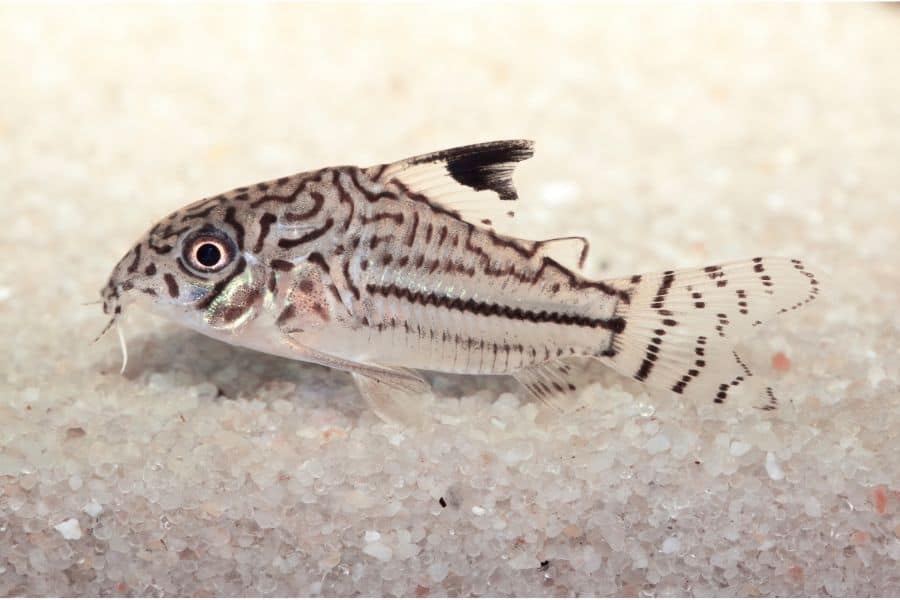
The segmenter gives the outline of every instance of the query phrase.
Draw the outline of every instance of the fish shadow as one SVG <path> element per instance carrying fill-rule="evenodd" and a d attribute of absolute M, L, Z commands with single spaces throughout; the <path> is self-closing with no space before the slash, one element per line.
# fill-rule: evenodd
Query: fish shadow
<path fill-rule="evenodd" d="M 288 359 L 228 344 L 186 329 L 164 325 L 157 330 L 137 334 L 128 340 L 129 360 L 124 376 L 129 380 L 149 385 L 192 386 L 210 382 L 217 390 L 215 401 L 232 400 L 268 400 L 287 397 L 323 407 L 337 408 L 343 412 L 358 413 L 365 406 L 349 373 L 310 363 Z M 495 399 L 503 392 L 517 392 L 517 386 L 511 377 L 461 375 L 420 370 L 421 375 L 430 382 L 437 397 L 458 397 L 480 394 Z M 104 355 L 98 367 L 101 372 L 118 375 L 116 351 L 111 347 Z"/>

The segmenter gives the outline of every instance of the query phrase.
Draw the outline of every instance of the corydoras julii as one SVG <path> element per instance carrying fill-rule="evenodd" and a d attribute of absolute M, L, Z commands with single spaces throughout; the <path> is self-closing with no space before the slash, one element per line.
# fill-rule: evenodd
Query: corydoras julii
<path fill-rule="evenodd" d="M 494 230 L 500 219 L 511 217 L 517 196 L 511 177 L 515 164 L 532 156 L 533 143 L 518 140 L 486 143 L 440 151 L 367 168 L 329 167 L 243 187 L 190 204 L 156 223 L 119 261 L 102 291 L 103 309 L 115 321 L 130 302 L 217 339 L 268 353 L 348 371 L 373 409 L 384 419 L 414 421 L 430 387 L 415 370 L 512 375 L 537 399 L 562 409 L 570 409 L 578 395 L 573 366 L 587 356 L 652 387 L 716 403 L 726 403 L 734 392 L 749 388 L 763 409 L 778 405 L 771 389 L 753 382 L 752 372 L 732 348 L 766 320 L 804 305 L 816 297 L 820 285 L 799 259 L 757 257 L 744 261 L 595 281 L 577 273 L 588 248 L 582 237 L 532 241 L 502 235 Z"/>

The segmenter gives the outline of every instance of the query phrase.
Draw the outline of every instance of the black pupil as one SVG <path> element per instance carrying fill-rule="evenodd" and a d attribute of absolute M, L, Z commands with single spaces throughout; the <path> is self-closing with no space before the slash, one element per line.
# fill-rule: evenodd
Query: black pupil
<path fill-rule="evenodd" d="M 206 267 L 213 267 L 217 265 L 221 259 L 221 251 L 217 246 L 211 243 L 203 243 L 197 250 L 196 255 L 197 261 L 202 265 Z"/>

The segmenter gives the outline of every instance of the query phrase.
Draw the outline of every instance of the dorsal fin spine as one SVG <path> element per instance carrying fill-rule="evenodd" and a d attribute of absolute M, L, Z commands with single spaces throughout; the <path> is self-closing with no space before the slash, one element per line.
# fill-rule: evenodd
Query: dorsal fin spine
<path fill-rule="evenodd" d="M 425 181 L 413 180 L 410 175 L 423 168 L 433 164 L 442 174 L 458 184 L 476 192 L 487 190 L 495 192 L 501 200 L 516 200 L 518 196 L 511 178 L 515 164 L 534 156 L 534 143 L 529 140 L 504 140 L 477 144 L 442 150 L 412 157 L 385 166 L 373 167 L 371 173 L 384 179 L 401 178 L 409 185 L 417 186 Z M 408 173 L 404 178 L 404 172 Z"/>

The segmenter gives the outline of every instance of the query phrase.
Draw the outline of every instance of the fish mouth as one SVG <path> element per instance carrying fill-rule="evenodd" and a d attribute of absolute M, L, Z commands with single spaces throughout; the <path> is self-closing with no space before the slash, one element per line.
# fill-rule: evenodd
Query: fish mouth
<path fill-rule="evenodd" d="M 122 312 L 122 304 L 119 298 L 125 287 L 121 284 L 114 284 L 111 279 L 100 291 L 100 295 L 104 314 L 112 315 L 114 318 Z"/>
<path fill-rule="evenodd" d="M 135 286 L 135 282 L 132 278 L 117 282 L 115 277 L 112 277 L 100 291 L 100 295 L 104 314 L 115 316 L 121 315 L 124 306 L 130 304 L 134 301 L 133 292 Z"/>

